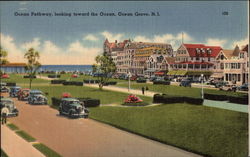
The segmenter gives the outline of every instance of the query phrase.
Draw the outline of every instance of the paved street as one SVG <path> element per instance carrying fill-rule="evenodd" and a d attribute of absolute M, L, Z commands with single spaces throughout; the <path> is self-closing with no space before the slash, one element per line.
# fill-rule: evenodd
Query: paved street
<path fill-rule="evenodd" d="M 20 116 L 14 118 L 10 118 L 9 121 L 15 124 L 23 130 L 27 132 L 34 137 L 40 142 L 43 143 L 65 157 L 136 157 L 185 157 L 198 157 L 198 155 L 170 146 L 135 135 L 118 129 L 102 123 L 100 123 L 90 119 L 69 119 L 65 117 L 59 116 L 56 110 L 44 105 L 39 105 L 35 106 L 27 104 L 16 99 L 14 100 L 20 112 Z"/>

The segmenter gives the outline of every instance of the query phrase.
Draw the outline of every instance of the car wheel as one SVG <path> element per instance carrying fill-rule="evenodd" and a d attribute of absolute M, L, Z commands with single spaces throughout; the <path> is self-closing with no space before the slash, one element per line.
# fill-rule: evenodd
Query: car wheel
<path fill-rule="evenodd" d="M 71 110 L 69 113 L 69 117 L 72 118 L 73 118 L 73 112 Z"/>
<path fill-rule="evenodd" d="M 8 117 L 9 113 L 9 109 L 6 107 L 5 107 L 1 109 L 1 114 L 2 116 L 4 112 Z"/>

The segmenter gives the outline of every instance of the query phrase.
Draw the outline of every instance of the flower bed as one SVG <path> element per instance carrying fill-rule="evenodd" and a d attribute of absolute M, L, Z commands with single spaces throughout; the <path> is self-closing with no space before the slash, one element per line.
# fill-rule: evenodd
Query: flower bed
<path fill-rule="evenodd" d="M 138 97 L 136 95 L 130 94 L 125 100 L 123 104 L 121 105 L 128 106 L 145 106 L 149 104 L 142 101 L 144 100 L 142 100 Z"/>

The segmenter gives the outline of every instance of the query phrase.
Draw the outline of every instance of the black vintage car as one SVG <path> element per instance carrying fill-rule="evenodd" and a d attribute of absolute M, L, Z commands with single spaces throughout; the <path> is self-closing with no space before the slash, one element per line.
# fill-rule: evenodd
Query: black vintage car
<path fill-rule="evenodd" d="M 70 117 L 71 118 L 81 117 L 86 118 L 88 117 L 89 112 L 87 108 L 85 108 L 84 104 L 77 99 L 73 98 L 65 98 L 61 99 L 61 102 L 59 106 L 59 114 L 62 115 L 66 115 Z"/>

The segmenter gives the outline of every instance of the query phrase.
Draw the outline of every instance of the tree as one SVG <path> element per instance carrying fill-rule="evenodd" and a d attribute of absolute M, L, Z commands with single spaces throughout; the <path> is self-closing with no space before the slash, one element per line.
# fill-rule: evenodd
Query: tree
<path fill-rule="evenodd" d="M 39 52 L 34 50 L 35 49 L 31 48 L 25 53 L 24 58 L 28 59 L 27 60 L 27 64 L 25 68 L 27 71 L 29 75 L 30 83 L 30 87 L 31 89 L 31 85 L 34 78 L 36 74 L 38 69 L 39 69 L 41 65 L 38 61 L 38 60 L 40 57 Z"/>
<path fill-rule="evenodd" d="M 96 64 L 93 64 L 92 69 L 93 67 L 93 73 L 97 73 L 98 81 L 99 81 L 98 86 L 99 84 L 99 89 L 102 90 L 103 86 L 107 83 L 110 77 L 108 76 L 111 75 L 116 71 L 116 67 L 114 62 L 113 62 L 112 58 L 111 58 L 106 55 L 99 55 L 95 57 Z"/>
<path fill-rule="evenodd" d="M 0 45 L 0 66 L 1 66 L 8 63 L 8 60 L 6 58 L 8 54 L 8 52 L 3 49 L 2 48 Z M 1 69 L 0 71 L 0 75 L 2 73 Z"/>

